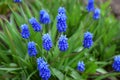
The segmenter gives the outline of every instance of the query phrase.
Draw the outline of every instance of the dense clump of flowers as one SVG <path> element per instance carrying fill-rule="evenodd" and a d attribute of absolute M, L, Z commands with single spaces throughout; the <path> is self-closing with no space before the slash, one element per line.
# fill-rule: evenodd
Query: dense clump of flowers
<path fill-rule="evenodd" d="M 42 27 L 41 26 L 33 16 L 30 20 L 29 18 L 29 22 L 32 26 L 35 32 L 36 30 L 37 32 L 42 30 Z"/>
<path fill-rule="evenodd" d="M 65 32 L 67 28 L 66 18 L 67 18 L 65 14 L 58 14 L 57 17 L 57 30 L 60 32 Z"/>
<path fill-rule="evenodd" d="M 84 48 L 89 48 L 93 45 L 93 41 L 92 38 L 93 40 L 93 35 L 89 32 L 87 32 L 84 34 L 84 38 L 83 43 Z"/>
<path fill-rule="evenodd" d="M 88 0 L 88 4 L 86 8 L 88 12 L 94 11 L 94 0 Z"/>
<path fill-rule="evenodd" d="M 23 0 L 14 0 L 14 2 L 19 3 Z"/>
<path fill-rule="evenodd" d="M 57 21 L 57 26 L 56 24 L 58 32 L 65 32 L 67 28 L 67 23 L 66 22 L 67 16 L 66 15 L 66 11 L 64 7 L 60 7 L 58 10 Z"/>
<path fill-rule="evenodd" d="M 93 19 L 97 20 L 98 19 L 100 18 L 100 9 L 98 8 L 97 7 L 94 11 L 93 15 Z"/>
<path fill-rule="evenodd" d="M 58 41 L 58 47 L 60 51 L 66 51 L 68 48 L 68 41 L 67 43 L 68 39 L 66 38 L 66 34 L 65 36 L 63 35 L 61 35 Z"/>
<path fill-rule="evenodd" d="M 41 57 L 37 59 L 37 67 L 39 71 L 39 74 L 42 79 L 43 80 L 48 80 L 50 78 L 51 74 L 49 67 L 47 63 L 48 62 L 45 62 L 43 58 L 42 59 Z"/>
<path fill-rule="evenodd" d="M 64 7 L 59 7 L 58 12 L 58 14 L 67 14 L 65 13 L 66 11 Z"/>
<path fill-rule="evenodd" d="M 28 53 L 30 57 L 35 56 L 36 56 L 37 52 L 37 50 L 34 42 L 28 42 Z"/>
<path fill-rule="evenodd" d="M 44 10 L 41 10 L 40 13 L 40 22 L 44 24 L 49 24 L 51 22 L 49 14 Z"/>
<path fill-rule="evenodd" d="M 114 61 L 112 65 L 113 69 L 118 72 L 120 72 L 120 55 L 114 57 Z"/>
<path fill-rule="evenodd" d="M 52 40 L 49 34 L 47 33 L 48 34 L 44 34 L 42 38 L 42 44 L 44 49 L 48 51 L 52 48 Z"/>
<path fill-rule="evenodd" d="M 28 30 L 28 25 L 24 24 L 22 25 L 21 26 L 21 36 L 26 39 L 28 39 L 30 35 L 29 28 Z"/>
<path fill-rule="evenodd" d="M 77 70 L 81 71 L 79 72 L 84 72 L 85 68 L 85 65 L 83 61 L 79 61 L 77 66 Z"/>

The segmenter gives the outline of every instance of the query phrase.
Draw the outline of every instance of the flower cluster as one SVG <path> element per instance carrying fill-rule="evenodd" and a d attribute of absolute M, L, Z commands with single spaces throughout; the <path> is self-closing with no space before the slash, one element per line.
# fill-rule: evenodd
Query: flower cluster
<path fill-rule="evenodd" d="M 83 44 L 84 48 L 90 48 L 93 44 L 93 39 L 92 41 L 93 36 L 90 32 L 86 32 L 84 35 L 84 37 Z"/>
<path fill-rule="evenodd" d="M 66 19 L 66 15 L 64 14 L 58 14 L 57 17 L 57 30 L 60 32 L 65 32 L 67 28 Z"/>
<path fill-rule="evenodd" d="M 41 10 L 40 13 L 40 22 L 44 24 L 49 24 L 51 22 L 49 14 L 44 10 Z"/>
<path fill-rule="evenodd" d="M 57 20 L 57 26 L 56 24 L 58 32 L 63 33 L 61 32 L 65 32 L 67 28 L 67 26 L 66 19 L 67 21 L 66 11 L 64 7 L 59 7 L 58 11 Z M 59 38 L 58 42 L 58 46 L 59 50 L 63 52 L 67 50 L 68 48 L 68 41 L 67 43 L 68 39 L 67 40 L 66 35 L 61 35 Z"/>
<path fill-rule="evenodd" d="M 23 24 L 22 26 L 21 24 L 21 35 L 24 39 L 28 39 L 30 35 L 29 28 L 28 30 L 28 25 L 27 24 Z"/>
<path fill-rule="evenodd" d="M 98 8 L 97 7 L 94 11 L 93 18 L 96 20 L 100 18 L 100 9 Z"/>
<path fill-rule="evenodd" d="M 118 72 L 120 72 L 120 55 L 114 57 L 114 61 L 112 65 L 113 69 Z"/>
<path fill-rule="evenodd" d="M 68 39 L 64 33 L 62 32 L 66 32 L 67 26 L 66 19 L 67 21 L 66 11 L 64 7 L 60 7 L 58 10 L 57 20 L 57 24 L 56 26 L 58 27 L 56 27 L 59 33 L 61 33 L 60 37 L 59 35 L 58 43 L 58 47 L 61 52 L 63 52 L 67 51 L 69 46 L 68 43 Z M 37 66 L 39 73 L 39 74 L 42 79 L 43 80 L 48 80 L 50 78 L 51 74 L 51 72 L 47 63 L 44 59 L 40 57 L 40 58 L 37 59 Z M 53 46 L 52 38 L 51 37 L 49 33 L 44 33 L 42 37 L 42 46 L 46 51 L 50 51 Z M 83 44 L 84 48 L 89 48 L 93 45 L 93 41 L 92 39 L 93 37 L 91 33 L 90 32 L 86 32 L 84 35 L 84 37 Z M 36 57 L 36 56 L 38 53 L 36 46 L 36 43 L 32 41 L 29 41 L 28 44 L 28 53 L 30 57 Z M 49 24 L 50 22 L 50 17 L 48 13 L 44 10 L 41 10 L 40 13 L 40 22 L 43 24 Z M 39 32 L 42 30 L 42 27 L 39 22 L 37 22 L 36 18 L 33 17 L 29 19 L 29 23 L 31 24 L 34 31 Z M 30 36 L 30 34 L 29 29 L 27 24 L 23 24 L 22 26 L 21 24 L 21 35 L 24 39 L 28 39 Z M 77 68 L 80 72 L 84 72 L 85 68 L 85 65 L 83 61 L 79 61 L 78 64 Z M 93 15 L 98 16 L 98 11 L 95 11 L 97 12 Z M 97 19 L 100 17 L 94 17 Z"/>
<path fill-rule="evenodd" d="M 65 7 L 61 7 L 58 9 L 57 22 L 57 29 L 61 34 L 61 32 L 65 32 L 67 28 L 66 18 L 67 19 L 65 12 L 66 12 L 64 8 Z"/>
<path fill-rule="evenodd" d="M 42 80 L 48 80 L 50 78 L 51 74 L 49 67 L 47 63 L 48 62 L 45 62 L 43 58 L 42 59 L 41 57 L 37 59 L 37 66 L 39 73 L 40 77 L 41 75 Z"/>
<path fill-rule="evenodd" d="M 94 0 L 88 0 L 88 4 L 86 8 L 88 12 L 94 11 Z"/>
<path fill-rule="evenodd" d="M 32 26 L 34 30 L 34 31 L 38 32 L 42 30 L 42 27 L 41 26 L 33 16 L 30 20 L 29 18 L 29 22 Z"/>
<path fill-rule="evenodd" d="M 77 70 L 81 71 L 79 72 L 84 72 L 85 68 L 85 65 L 83 61 L 79 61 L 78 63 Z"/>
<path fill-rule="evenodd" d="M 47 32 L 47 34 L 44 34 L 42 38 L 42 44 L 44 49 L 48 51 L 52 48 L 52 41 L 50 36 Z"/>
<path fill-rule="evenodd" d="M 94 5 L 94 0 L 88 0 L 88 4 L 86 8 L 88 12 L 93 12 L 93 18 L 94 20 L 98 20 L 100 17 L 100 9 L 99 8 L 95 8 Z"/>
<path fill-rule="evenodd" d="M 66 35 L 64 36 L 65 35 L 61 35 L 58 41 L 58 44 L 59 50 L 64 52 L 65 51 L 68 49 L 68 44 L 67 42 L 68 38 L 67 40 Z"/>
<path fill-rule="evenodd" d="M 37 61 L 39 74 L 42 79 L 43 80 L 48 80 L 50 78 L 51 74 L 49 67 L 48 69 L 48 64 L 45 62 L 43 58 L 38 58 Z M 48 51 L 52 48 L 52 41 L 50 36 L 47 32 L 47 34 L 44 34 L 42 38 L 43 42 L 43 48 Z M 35 46 L 36 43 L 32 41 L 30 42 L 28 42 L 28 53 L 30 57 L 34 56 L 34 58 L 37 54 L 36 44 Z M 38 32 L 42 30 L 42 28 L 39 22 L 37 22 L 37 21 L 33 16 L 30 20 L 29 18 L 29 23 L 31 24 L 33 29 L 34 29 L 34 31 Z M 22 26 L 21 24 L 21 36 L 26 39 L 28 39 L 30 37 L 30 33 L 28 27 L 28 25 L 27 24 L 23 24 Z M 43 14 L 43 15 L 41 19 L 42 23 L 45 24 L 49 23 L 50 21 L 50 20 L 47 13 Z"/>
<path fill-rule="evenodd" d="M 28 45 L 28 52 L 29 56 L 30 56 L 33 57 L 31 56 L 36 56 L 37 52 L 37 50 L 34 42 L 32 41 L 33 42 L 29 42 Z"/>

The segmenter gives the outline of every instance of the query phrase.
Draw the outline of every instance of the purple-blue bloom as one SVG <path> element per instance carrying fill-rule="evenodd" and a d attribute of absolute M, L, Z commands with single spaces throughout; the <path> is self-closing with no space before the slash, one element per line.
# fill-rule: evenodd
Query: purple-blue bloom
<path fill-rule="evenodd" d="M 21 35 L 24 39 L 28 39 L 30 35 L 29 28 L 28 30 L 28 25 L 27 24 L 23 24 L 22 26 L 21 24 Z"/>
<path fill-rule="evenodd" d="M 86 8 L 88 12 L 94 11 L 94 0 L 88 0 L 88 4 Z"/>
<path fill-rule="evenodd" d="M 84 48 L 89 48 L 93 45 L 93 41 L 92 38 L 93 40 L 93 35 L 89 32 L 87 32 L 84 34 L 84 38 L 83 43 Z"/>
<path fill-rule="evenodd" d="M 79 72 L 84 72 L 85 68 L 85 65 L 83 61 L 79 61 L 77 66 L 77 70 L 81 71 Z"/>
<path fill-rule="evenodd" d="M 57 30 L 60 32 L 65 32 L 67 28 L 66 18 L 67 18 L 65 14 L 58 14 L 57 17 Z"/>
<path fill-rule="evenodd" d="M 97 7 L 94 11 L 93 15 L 93 19 L 98 20 L 100 17 L 100 9 L 98 8 Z"/>
<path fill-rule="evenodd" d="M 34 31 L 38 32 L 42 30 L 42 27 L 33 16 L 30 20 L 29 18 L 29 22 L 32 26 L 33 27 Z"/>
<path fill-rule="evenodd" d="M 19 3 L 23 0 L 14 0 L 14 2 Z"/>
<path fill-rule="evenodd" d="M 52 48 L 52 40 L 49 34 L 47 33 L 48 34 L 44 34 L 42 38 L 42 44 L 44 49 L 48 51 Z"/>
<path fill-rule="evenodd" d="M 41 10 L 40 13 L 40 22 L 44 24 L 49 24 L 51 22 L 49 14 L 44 10 Z"/>
<path fill-rule="evenodd" d="M 30 57 L 35 56 L 36 56 L 37 52 L 36 45 L 35 47 L 35 42 L 31 41 L 33 42 L 28 42 L 28 53 Z"/>
<path fill-rule="evenodd" d="M 58 41 L 58 46 L 59 50 L 63 52 L 67 50 L 68 48 L 68 41 L 67 43 L 68 39 L 67 37 L 66 39 L 66 35 L 61 35 Z"/>
<path fill-rule="evenodd" d="M 65 8 L 63 7 L 59 7 L 58 12 L 58 14 L 65 14 L 66 12 Z"/>
<path fill-rule="evenodd" d="M 114 57 L 114 61 L 112 65 L 113 69 L 118 72 L 120 72 L 120 55 Z"/>
<path fill-rule="evenodd" d="M 39 74 L 42 79 L 43 80 L 48 80 L 49 79 L 51 75 L 51 70 L 50 72 L 49 65 L 47 63 L 47 61 L 46 63 L 44 59 L 40 57 L 40 58 L 37 59 L 37 67 L 39 71 Z"/>

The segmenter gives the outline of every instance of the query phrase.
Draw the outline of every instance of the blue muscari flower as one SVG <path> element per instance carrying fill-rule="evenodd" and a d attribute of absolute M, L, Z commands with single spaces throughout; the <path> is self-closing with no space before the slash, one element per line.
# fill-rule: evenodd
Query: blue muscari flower
<path fill-rule="evenodd" d="M 66 18 L 67 18 L 65 14 L 58 14 L 57 17 L 57 30 L 60 32 L 65 32 L 67 28 Z"/>
<path fill-rule="evenodd" d="M 93 19 L 97 20 L 98 19 L 100 18 L 100 9 L 98 8 L 97 7 L 94 11 L 93 15 Z"/>
<path fill-rule="evenodd" d="M 44 49 L 48 51 L 52 48 L 52 40 L 49 34 L 47 33 L 48 34 L 44 34 L 42 38 L 42 44 Z"/>
<path fill-rule="evenodd" d="M 83 61 L 79 61 L 77 66 L 77 70 L 81 71 L 79 72 L 84 72 L 85 68 L 85 65 Z"/>
<path fill-rule="evenodd" d="M 39 74 L 42 79 L 43 80 L 48 80 L 49 79 L 51 75 L 51 70 L 50 72 L 49 65 L 48 66 L 47 62 L 45 62 L 43 58 L 42 59 L 41 57 L 37 59 L 37 66 L 39 73 Z"/>
<path fill-rule="evenodd" d="M 58 14 L 65 14 L 66 12 L 65 8 L 63 7 L 59 7 L 58 12 Z"/>
<path fill-rule="evenodd" d="M 42 30 L 42 27 L 33 16 L 30 20 L 29 18 L 29 22 L 32 26 L 35 32 L 36 31 L 38 32 Z"/>
<path fill-rule="evenodd" d="M 44 10 L 41 10 L 40 13 L 40 22 L 44 24 L 49 24 L 51 22 L 49 14 Z"/>
<path fill-rule="evenodd" d="M 30 57 L 35 56 L 36 56 L 37 52 L 36 45 L 35 47 L 35 42 L 31 41 L 33 42 L 28 42 L 28 53 Z"/>
<path fill-rule="evenodd" d="M 120 72 L 120 55 L 114 57 L 114 61 L 112 65 L 113 69 L 118 72 Z"/>
<path fill-rule="evenodd" d="M 88 12 L 94 11 L 94 0 L 88 0 L 88 4 L 86 8 Z"/>
<path fill-rule="evenodd" d="M 68 39 L 67 37 L 66 39 L 66 35 L 64 36 L 65 35 L 61 35 L 58 41 L 58 46 L 59 50 L 64 52 L 65 51 L 68 49 L 68 41 L 67 43 Z"/>
<path fill-rule="evenodd" d="M 28 30 L 28 25 L 27 24 L 23 24 L 22 26 L 21 24 L 21 36 L 26 39 L 28 39 L 30 35 L 29 28 Z"/>
<path fill-rule="evenodd" d="M 14 2 L 18 3 L 22 1 L 23 0 L 14 0 Z"/>
<path fill-rule="evenodd" d="M 93 35 L 89 32 L 87 32 L 84 34 L 84 38 L 83 43 L 84 48 L 89 48 L 93 45 L 93 41 L 92 38 L 93 40 Z"/>

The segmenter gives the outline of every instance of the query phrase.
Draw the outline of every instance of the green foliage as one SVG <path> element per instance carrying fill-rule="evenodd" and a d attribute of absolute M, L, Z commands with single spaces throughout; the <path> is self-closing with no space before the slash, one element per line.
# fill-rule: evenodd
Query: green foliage
<path fill-rule="evenodd" d="M 91 13 L 87 13 L 85 9 L 85 5 L 79 0 L 47 0 L 49 1 L 41 0 L 34 0 L 36 1 L 30 0 L 31 1 L 24 0 L 21 4 L 9 3 L 11 4 L 6 4 L 8 9 L 11 11 L 10 18 L 6 18 L 0 19 L 0 26 L 2 29 L 0 32 L 0 79 L 5 80 L 11 79 L 12 80 L 35 80 L 40 79 L 38 71 L 37 72 L 36 58 L 30 57 L 28 56 L 27 49 L 27 44 L 28 40 L 25 40 L 21 38 L 20 31 L 20 26 L 25 23 L 29 25 L 30 33 L 31 33 L 30 40 L 36 42 L 38 53 L 37 58 L 44 55 L 45 58 L 48 62 L 49 63 L 52 75 L 50 79 L 51 80 L 84 80 L 91 79 L 100 80 L 108 78 L 117 79 L 116 76 L 120 75 L 120 73 L 116 73 L 114 72 L 110 73 L 110 71 L 113 71 L 111 67 L 112 61 L 114 56 L 120 53 L 119 49 L 120 49 L 118 42 L 119 44 L 120 42 L 120 37 L 119 32 L 120 28 L 120 24 L 114 17 L 110 12 L 110 8 L 108 6 L 109 2 L 100 5 L 101 11 L 101 19 L 96 21 L 92 19 L 92 15 Z M 39 11 L 42 9 L 46 9 L 49 13 L 52 21 L 49 27 L 50 27 L 50 32 L 54 45 L 51 51 L 47 54 L 47 52 L 42 48 L 42 44 L 41 35 L 42 34 L 34 32 L 31 26 L 28 22 L 28 19 L 34 16 L 39 22 Z M 64 6 L 66 8 L 67 14 L 67 20 L 68 28 L 66 34 L 68 38 L 69 47 L 68 51 L 67 51 L 63 53 L 58 50 L 57 45 L 58 36 L 60 36 L 56 29 L 56 20 L 57 10 L 60 6 Z M 82 45 L 83 35 L 85 31 L 89 31 L 93 33 L 94 39 L 94 43 L 93 47 L 88 50 L 89 49 L 83 49 Z M 81 60 L 85 61 L 86 67 L 85 65 L 86 69 L 85 72 L 81 73 L 80 72 L 76 70 L 77 66 L 77 64 L 79 60 Z M 44 33 L 46 28 L 49 26 L 44 26 Z M 1 1 L 0 4 L 4 3 L 4 1 Z"/>

